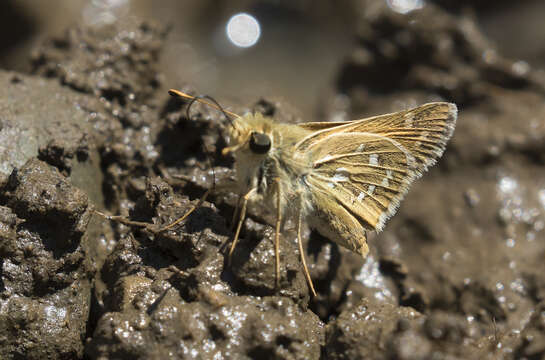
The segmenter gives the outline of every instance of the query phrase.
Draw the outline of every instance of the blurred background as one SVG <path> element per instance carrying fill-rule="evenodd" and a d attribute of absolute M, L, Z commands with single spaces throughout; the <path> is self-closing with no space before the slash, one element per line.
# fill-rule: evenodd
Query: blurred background
<path fill-rule="evenodd" d="M 335 81 L 340 64 L 348 57 L 356 41 L 354 34 L 357 29 L 358 10 L 362 1 L 347 1 L 339 2 L 300 0 L 295 1 L 249 0 L 225 1 L 192 1 L 164 0 L 160 2 L 140 0 L 50 0 L 46 2 L 30 0 L 3 0 L 0 5 L 0 68 L 25 72 L 29 70 L 28 54 L 34 46 L 46 39 L 62 34 L 67 27 L 76 24 L 99 25 L 112 23 L 126 16 L 135 16 L 160 22 L 171 26 L 168 44 L 162 55 L 162 70 L 169 81 L 165 86 L 179 86 L 182 80 L 199 90 L 220 99 L 228 98 L 243 103 L 254 101 L 257 95 L 282 97 L 301 111 L 304 118 L 310 120 L 317 115 L 317 104 L 329 96 L 328 90 Z M 428 6 L 437 6 L 473 17 L 501 54 L 514 60 L 523 60 L 531 66 L 541 67 L 545 62 L 545 33 L 544 28 L 545 2 L 538 0 L 515 1 L 401 0 L 375 0 L 376 3 L 387 3 L 395 12 L 406 13 Z"/>

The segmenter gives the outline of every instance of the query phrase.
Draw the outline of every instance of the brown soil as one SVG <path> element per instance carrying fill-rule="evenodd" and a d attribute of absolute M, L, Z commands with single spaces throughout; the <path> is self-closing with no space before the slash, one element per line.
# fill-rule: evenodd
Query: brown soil
<path fill-rule="evenodd" d="M 306 229 L 303 243 L 318 296 L 311 298 L 299 260 L 295 233 L 289 223 L 281 238 L 281 282 L 275 288 L 273 236 L 270 213 L 257 205 L 251 208 L 231 264 L 227 264 L 228 245 L 233 236 L 231 219 L 236 199 L 234 194 L 214 193 L 181 225 L 159 234 L 140 227 L 111 222 L 92 215 L 95 208 L 159 226 L 174 221 L 196 203 L 214 181 L 218 184 L 233 180 L 233 160 L 219 155 L 226 142 L 219 134 L 222 113 L 196 103 L 187 117 L 187 103 L 167 97 L 166 88 L 176 85 L 165 79 L 157 63 L 170 40 L 166 26 L 131 18 L 106 27 L 70 27 L 64 36 L 44 42 L 32 52 L 30 73 L 0 71 L 0 358 L 4 359 L 116 359 L 263 359 L 542 359 L 545 355 L 545 75 L 527 64 L 501 56 L 469 16 L 429 4 L 407 15 L 396 14 L 381 2 L 364 2 L 353 9 L 358 24 L 351 56 L 340 66 L 330 102 L 324 101 L 319 110 L 324 119 L 353 118 L 399 110 L 428 101 L 447 100 L 459 105 L 459 117 L 455 134 L 439 164 L 414 185 L 384 232 L 370 237 L 371 254 L 365 259 Z M 285 100 L 257 99 L 254 105 L 236 104 L 231 111 L 260 110 L 282 122 L 298 122 L 300 117 Z M 444 2 L 453 11 L 457 6 Z"/>

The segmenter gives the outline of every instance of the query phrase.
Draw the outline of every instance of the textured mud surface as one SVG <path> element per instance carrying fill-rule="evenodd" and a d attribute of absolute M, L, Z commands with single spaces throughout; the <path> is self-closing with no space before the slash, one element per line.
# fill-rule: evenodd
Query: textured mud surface
<path fill-rule="evenodd" d="M 0 353 L 3 358 L 27 356 L 31 358 L 73 358 L 82 356 L 89 315 L 90 283 L 91 273 L 90 260 L 86 253 L 87 241 L 85 233 L 91 214 L 87 195 L 81 190 L 76 188 L 55 168 L 37 159 L 31 159 L 10 176 L 1 196 L 0 218 L 2 224 L 0 250 L 2 270 L 0 324 L 2 346 Z"/>
<path fill-rule="evenodd" d="M 222 114 L 196 103 L 186 117 L 186 103 L 167 97 L 166 88 L 176 85 L 164 79 L 157 64 L 169 40 L 167 27 L 134 20 L 100 28 L 71 28 L 59 39 L 47 41 L 32 52 L 32 74 L 0 72 L 0 339 L 0 358 L 103 359 L 239 359 L 542 359 L 545 355 L 545 73 L 500 55 L 468 16 L 451 14 L 431 4 L 404 16 L 375 1 L 356 8 L 359 20 L 354 51 L 339 70 L 333 99 L 319 109 L 325 119 L 348 119 L 395 111 L 429 101 L 448 100 L 459 105 L 459 118 L 455 134 L 439 164 L 413 186 L 397 214 L 380 234 L 370 237 L 370 256 L 365 260 L 306 229 L 303 243 L 318 296 L 311 299 L 301 268 L 294 231 L 289 223 L 281 238 L 281 282 L 275 289 L 272 215 L 265 208 L 251 208 L 231 264 L 226 255 L 233 234 L 231 220 L 237 196 L 216 191 L 183 223 L 165 232 L 108 221 L 92 214 L 93 207 L 159 227 L 172 222 L 191 208 L 214 181 L 219 185 L 233 181 L 232 159 L 219 156 L 225 141 L 218 134 Z M 256 109 L 287 123 L 301 121 L 289 104 L 256 98 L 229 108 L 236 113 Z M 202 142 L 210 150 L 211 159 L 202 151 Z"/>

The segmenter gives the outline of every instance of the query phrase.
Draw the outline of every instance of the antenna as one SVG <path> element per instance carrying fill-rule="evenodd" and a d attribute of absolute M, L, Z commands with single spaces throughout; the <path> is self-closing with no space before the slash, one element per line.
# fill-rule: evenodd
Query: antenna
<path fill-rule="evenodd" d="M 193 103 L 198 102 L 214 108 L 222 112 L 223 114 L 234 128 L 233 120 L 228 116 L 230 115 L 237 118 L 241 116 L 223 109 L 223 107 L 213 98 L 207 95 L 192 96 L 175 89 L 169 89 L 168 94 L 174 97 L 178 97 L 191 100 L 190 101 L 186 109 L 186 117 L 190 120 L 190 109 Z M 212 188 L 207 190 L 196 205 L 195 205 L 181 217 L 168 225 L 158 230 L 158 232 L 162 232 L 171 228 L 185 219 L 205 201 L 208 196 L 216 187 L 216 177 L 212 162 L 212 152 L 207 147 L 203 140 L 202 145 L 203 149 L 207 156 L 209 167 L 212 171 Z"/>
<path fill-rule="evenodd" d="M 232 119 L 228 115 L 236 118 L 240 117 L 239 115 L 224 109 L 216 100 L 211 97 L 207 95 L 192 96 L 175 89 L 169 89 L 168 92 L 171 96 L 175 97 L 179 97 L 191 100 L 187 108 L 187 118 L 190 118 L 189 114 L 189 110 L 191 106 L 194 102 L 199 102 L 206 105 L 214 108 L 222 112 L 229 122 L 233 125 Z"/>

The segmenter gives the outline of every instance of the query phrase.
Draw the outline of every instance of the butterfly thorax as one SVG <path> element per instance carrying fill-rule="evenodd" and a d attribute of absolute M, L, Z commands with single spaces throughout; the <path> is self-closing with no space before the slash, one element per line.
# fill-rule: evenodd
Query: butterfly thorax
<path fill-rule="evenodd" d="M 273 119 L 266 117 L 259 113 L 245 115 L 236 119 L 230 131 L 230 148 L 236 160 L 235 165 L 239 190 L 241 194 L 247 194 L 252 188 L 256 190 L 255 195 L 250 200 L 254 202 L 263 202 L 268 205 L 275 205 L 277 192 L 280 191 L 280 201 L 283 208 L 288 204 L 294 204 L 301 199 L 302 194 L 306 194 L 304 178 L 310 170 L 310 161 L 304 154 L 300 154 L 294 151 L 294 147 L 298 140 L 311 132 L 296 125 L 276 123 Z"/>

